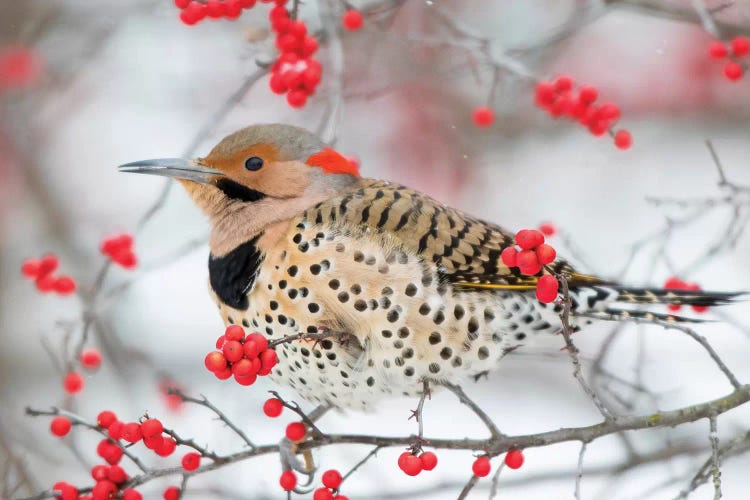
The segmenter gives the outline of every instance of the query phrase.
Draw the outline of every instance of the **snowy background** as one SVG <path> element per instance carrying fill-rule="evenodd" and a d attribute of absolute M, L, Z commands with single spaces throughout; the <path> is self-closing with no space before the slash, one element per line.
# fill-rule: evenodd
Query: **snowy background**
<path fill-rule="evenodd" d="M 646 196 L 690 198 L 726 195 L 717 186 L 718 175 L 703 141 L 712 139 L 731 182 L 750 185 L 750 80 L 731 83 L 721 77 L 721 65 L 705 55 L 711 39 L 699 26 L 646 15 L 637 9 L 614 9 L 564 40 L 520 54 L 519 58 L 539 75 L 551 76 L 565 70 L 579 81 L 597 85 L 603 98 L 621 104 L 624 124 L 635 136 L 632 150 L 618 151 L 608 138 L 594 138 L 574 123 L 553 121 L 532 105 L 532 88 L 512 75 L 502 77 L 493 104 L 497 117 L 493 127 L 481 130 L 471 124 L 471 109 L 485 104 L 492 78 L 487 68 L 468 61 L 465 51 L 417 44 L 415 34 L 440 36 L 426 1 L 408 0 L 390 27 L 344 34 L 344 101 L 336 148 L 361 160 L 363 175 L 402 182 L 475 215 L 513 229 L 553 221 L 585 256 L 582 270 L 616 278 L 633 242 L 665 226 L 665 215 L 681 216 L 690 210 L 653 206 Z M 79 319 L 77 299 L 40 295 L 18 272 L 23 259 L 50 251 L 60 254 L 62 270 L 89 284 L 104 259 L 98 252 L 99 239 L 116 231 L 131 231 L 163 187 L 161 179 L 117 174 L 116 165 L 140 159 L 178 156 L 254 68 L 260 49 L 246 40 L 247 31 L 264 25 L 267 6 L 260 5 L 236 21 L 205 22 L 191 29 L 180 24 L 171 1 L 23 1 L 3 6 L 0 45 L 32 43 L 46 64 L 38 83 L 0 94 L 0 433 L 27 462 L 40 491 L 59 479 L 87 485 L 90 474 L 48 431 L 48 420 L 23 417 L 25 405 L 44 408 L 64 400 L 60 379 L 39 341 L 44 337 L 59 347 L 63 333 L 57 323 Z M 269 420 L 260 410 L 270 388 L 294 399 L 292 391 L 262 381 L 249 388 L 216 380 L 201 364 L 223 327 L 207 292 L 207 245 L 162 263 L 186 243 L 207 236 L 207 223 L 178 186 L 173 186 L 165 206 L 135 241 L 141 265 L 135 273 L 115 269 L 108 284 L 134 282 L 103 312 L 123 344 L 143 350 L 190 393 L 204 393 L 260 443 L 277 443 L 290 416 Z M 576 384 L 560 338 L 507 357 L 489 379 L 465 387 L 507 434 L 524 434 L 597 423 L 601 416 Z M 638 378 L 659 396 L 658 409 L 670 409 L 719 397 L 732 389 L 700 347 L 680 332 L 632 326 L 616 339 L 606 369 L 630 380 Z M 222 453 L 239 449 L 238 441 L 203 408 L 189 406 L 174 414 L 166 408 L 153 372 L 135 361 L 118 371 L 105 362 L 76 401 L 76 411 L 92 419 L 103 408 L 134 421 L 145 409 L 175 429 Z M 500 49 L 532 45 L 596 1 L 473 1 L 435 2 L 479 32 L 496 37 Z M 436 470 L 409 479 L 396 468 L 397 448 L 383 450 L 345 485 L 350 498 L 454 498 L 470 475 L 471 453 L 440 451 Z M 584 474 L 581 497 L 588 499 L 674 498 L 710 454 L 703 452 L 632 470 L 618 477 Z M 524 468 L 501 473 L 499 499 L 572 498 L 579 443 L 527 449 Z M 328 98 L 325 72 L 321 91 L 299 112 L 269 91 L 265 77 L 202 140 L 197 154 L 205 154 L 223 135 L 252 123 L 281 122 L 317 128 Z M 280 498 L 278 458 L 269 455 L 191 479 L 189 498 Z M 745 303 L 722 309 L 722 321 L 698 327 L 742 382 L 750 379 L 750 307 Z M 325 431 L 407 435 L 417 430 L 407 418 L 416 401 L 393 399 L 371 416 L 354 412 L 327 415 L 320 425 Z M 750 289 L 750 237 L 744 235 L 734 249 L 723 251 L 683 278 L 717 290 Z M 725 235 L 732 208 L 720 207 L 674 233 L 666 251 L 678 271 Z M 485 436 L 481 423 L 448 393 L 438 393 L 425 406 L 425 434 L 438 437 Z M 673 429 L 634 433 L 632 442 L 641 453 L 663 446 L 666 440 L 708 447 L 707 420 Z M 625 279 L 635 285 L 661 285 L 673 272 L 661 261 L 651 273 L 649 265 L 659 248 L 648 246 Z M 619 438 L 610 436 L 589 445 L 584 469 L 602 467 L 627 459 Z M 748 456 L 731 457 L 722 467 L 725 498 L 746 498 Z M 368 452 L 366 447 L 338 445 L 315 452 L 320 467 L 345 470 Z M 604 323 L 574 337 L 584 359 L 591 360 L 611 326 Z M 719 418 L 719 437 L 728 438 L 748 429 L 749 408 L 740 408 Z M 742 1 L 722 13 L 722 19 L 750 29 L 750 2 Z M 146 498 L 159 498 L 164 487 L 179 482 L 175 476 L 143 487 Z M 77 432 L 86 463 L 94 459 L 95 436 Z M 629 412 L 646 415 L 658 406 L 642 397 Z M 485 478 L 469 498 L 486 498 L 491 478 Z M 317 12 L 312 0 L 301 15 L 315 27 Z M 694 498 L 711 498 L 713 489 L 704 485 Z M 560 239 L 551 239 L 561 255 L 568 254 Z M 692 2 L 664 2 L 689 8 Z M 177 465 L 180 453 L 166 460 Z"/>

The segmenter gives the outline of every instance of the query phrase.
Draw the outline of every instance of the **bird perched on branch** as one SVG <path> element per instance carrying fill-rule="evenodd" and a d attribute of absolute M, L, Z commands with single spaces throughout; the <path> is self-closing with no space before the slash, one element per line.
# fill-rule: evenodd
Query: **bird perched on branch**
<path fill-rule="evenodd" d="M 277 382 L 291 386 L 305 399 L 334 406 L 366 409 L 386 395 L 419 395 L 424 379 L 455 381 L 496 368 L 502 356 L 541 335 L 560 332 L 560 303 L 539 303 L 533 290 L 543 274 L 564 275 L 570 290 L 572 321 L 580 314 L 608 319 L 642 316 L 674 320 L 682 319 L 620 307 L 624 304 L 654 303 L 712 305 L 729 301 L 734 294 L 652 289 L 630 289 L 579 273 L 563 260 L 557 260 L 532 277 L 502 264 L 501 251 L 514 243 L 513 233 L 447 206 L 419 192 L 394 183 L 363 178 L 347 159 L 302 128 L 278 124 L 249 126 L 224 138 L 206 157 L 193 160 L 171 159 L 148 160 L 122 165 L 119 170 L 175 177 L 209 218 L 211 227 L 209 269 L 211 290 L 225 324 L 240 324 L 273 340 L 292 335 L 328 332 L 340 334 L 315 343 L 302 340 L 278 345 L 279 362 L 270 375 Z"/>

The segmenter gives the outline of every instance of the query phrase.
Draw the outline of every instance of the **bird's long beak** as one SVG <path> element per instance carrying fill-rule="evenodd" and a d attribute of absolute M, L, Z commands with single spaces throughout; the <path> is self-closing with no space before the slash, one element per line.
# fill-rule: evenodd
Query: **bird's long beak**
<path fill-rule="evenodd" d="M 165 159 L 158 159 L 144 160 L 125 164 L 118 167 L 119 172 L 129 172 L 156 175 L 188 180 L 203 184 L 214 184 L 218 177 L 225 176 L 221 171 L 209 168 L 199 164 L 194 160 L 190 160 L 175 158 L 167 158 Z"/>

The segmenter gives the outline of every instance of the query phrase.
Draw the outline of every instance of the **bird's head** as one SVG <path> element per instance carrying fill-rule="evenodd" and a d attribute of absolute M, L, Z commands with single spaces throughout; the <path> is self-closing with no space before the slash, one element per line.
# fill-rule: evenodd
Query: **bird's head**
<path fill-rule="evenodd" d="M 237 237 L 228 236 L 228 232 L 240 233 L 242 237 L 252 237 L 273 224 L 293 217 L 316 203 L 332 196 L 356 182 L 358 171 L 347 159 L 325 144 L 315 135 L 301 128 L 279 124 L 249 126 L 226 137 L 217 144 L 206 157 L 194 159 L 160 159 L 139 161 L 119 166 L 119 171 L 150 174 L 171 177 L 179 180 L 195 203 L 209 216 L 212 224 L 212 245 L 225 247 L 232 244 Z"/>

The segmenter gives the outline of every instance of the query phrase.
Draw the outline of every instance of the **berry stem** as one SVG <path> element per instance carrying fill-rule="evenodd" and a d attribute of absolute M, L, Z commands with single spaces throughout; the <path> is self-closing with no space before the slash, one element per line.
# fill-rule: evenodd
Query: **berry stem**
<path fill-rule="evenodd" d="M 200 398 L 195 398 L 187 395 L 178 389 L 169 387 L 166 394 L 178 396 L 182 401 L 196 404 L 207 408 L 217 415 L 216 416 L 236 434 L 252 449 L 256 449 L 256 446 L 242 430 L 238 427 L 220 410 L 207 399 L 204 395 L 200 395 Z"/>

